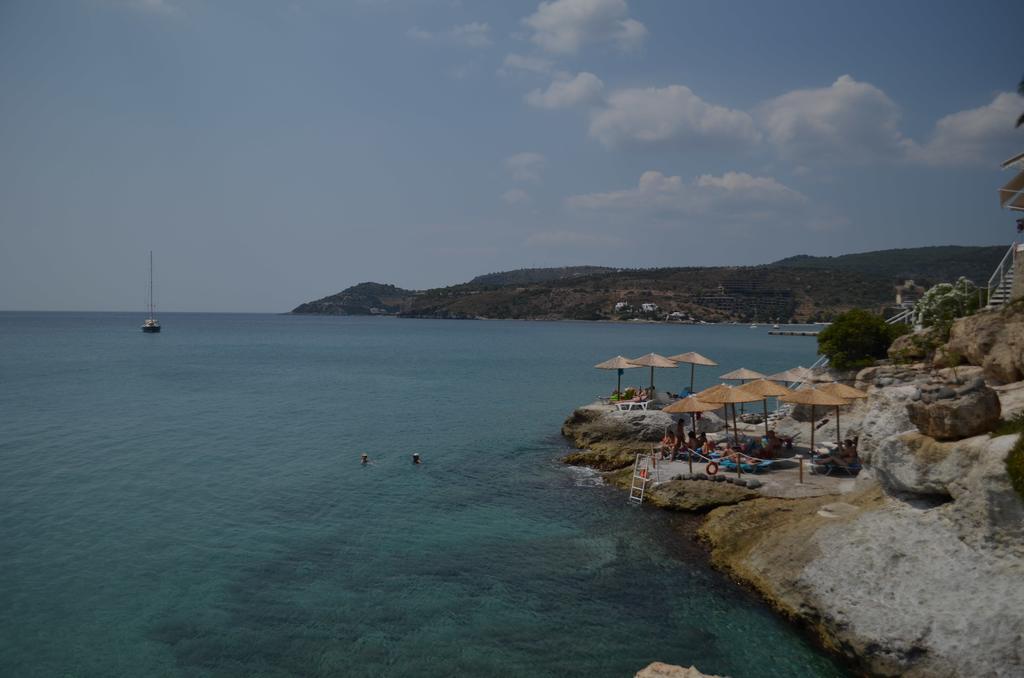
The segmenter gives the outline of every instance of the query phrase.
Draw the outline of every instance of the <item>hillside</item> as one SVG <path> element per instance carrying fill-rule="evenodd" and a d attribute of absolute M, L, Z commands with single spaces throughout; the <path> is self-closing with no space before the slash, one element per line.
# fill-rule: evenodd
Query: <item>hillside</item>
<path fill-rule="evenodd" d="M 393 285 L 365 282 L 351 287 L 336 294 L 303 304 L 294 309 L 291 313 L 302 314 L 353 315 L 396 314 L 404 307 L 408 299 L 414 295 L 413 291 L 401 289 Z"/>
<path fill-rule="evenodd" d="M 993 270 L 1007 250 L 1007 245 L 977 247 L 957 246 L 943 246 L 886 250 L 827 257 L 798 255 L 774 262 L 768 266 L 791 268 L 810 268 L 851 271 L 869 276 L 887 279 L 893 283 L 907 279 L 912 279 L 927 286 L 964 276 L 980 285 L 987 281 Z"/>
<path fill-rule="evenodd" d="M 894 302 L 894 283 L 909 278 L 928 284 L 953 280 L 962 275 L 983 283 L 1004 252 L 1002 247 L 935 247 L 906 250 L 890 250 L 832 257 L 795 256 L 763 266 L 642 269 L 614 269 L 602 267 L 569 267 L 546 269 L 525 269 L 479 276 L 467 283 L 417 292 L 377 283 L 362 283 L 331 296 L 300 305 L 292 313 L 333 314 L 389 314 L 409 317 L 612 320 L 640 319 L 663 320 L 671 313 L 677 321 L 823 321 L 853 307 L 881 310 Z"/>
<path fill-rule="evenodd" d="M 493 273 L 477 276 L 470 281 L 469 285 L 520 285 L 555 281 L 613 272 L 617 270 L 612 268 L 592 266 L 575 266 L 573 267 L 543 268 L 531 268 Z"/>

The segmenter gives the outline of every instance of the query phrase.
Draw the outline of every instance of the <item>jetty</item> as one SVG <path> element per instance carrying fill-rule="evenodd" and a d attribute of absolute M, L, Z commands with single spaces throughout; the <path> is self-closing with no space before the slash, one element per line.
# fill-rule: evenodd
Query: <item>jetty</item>
<path fill-rule="evenodd" d="M 769 330 L 768 335 L 785 336 L 800 336 L 811 337 L 816 336 L 820 333 L 817 331 L 795 330 Z"/>

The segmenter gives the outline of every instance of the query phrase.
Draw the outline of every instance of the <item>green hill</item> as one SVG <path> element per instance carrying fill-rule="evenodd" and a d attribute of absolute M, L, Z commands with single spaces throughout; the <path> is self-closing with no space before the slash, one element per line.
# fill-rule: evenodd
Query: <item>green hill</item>
<path fill-rule="evenodd" d="M 388 284 L 365 282 L 348 288 L 336 294 L 313 301 L 302 304 L 291 312 L 298 314 L 353 315 L 392 314 L 398 313 L 409 298 L 416 293 Z"/>
<path fill-rule="evenodd" d="M 1007 245 L 994 246 L 942 246 L 885 250 L 827 257 L 799 255 L 777 261 L 769 265 L 774 267 L 801 268 L 854 271 L 868 276 L 884 278 L 894 283 L 910 278 L 926 286 L 964 276 L 978 284 L 984 284 L 1007 250 Z"/>
<path fill-rule="evenodd" d="M 879 251 L 830 257 L 795 256 L 762 266 L 640 269 L 617 269 L 589 266 L 518 270 L 481 275 L 466 283 L 416 292 L 378 283 L 361 283 L 336 294 L 298 306 L 292 313 L 359 315 L 388 314 L 410 317 L 609 320 L 640 319 L 663 320 L 668 316 L 685 321 L 822 321 L 851 308 L 864 308 L 879 311 L 895 302 L 895 284 L 909 278 L 927 286 L 964 276 L 983 284 L 1004 253 L 1004 247 L 955 247 L 951 246 Z"/>
<path fill-rule="evenodd" d="M 585 266 L 575 266 L 573 267 L 541 268 L 527 268 L 488 274 L 477 276 L 470 281 L 469 285 L 492 285 L 496 286 L 509 285 L 519 285 L 548 282 L 605 273 L 613 272 L 617 270 L 609 267 Z"/>

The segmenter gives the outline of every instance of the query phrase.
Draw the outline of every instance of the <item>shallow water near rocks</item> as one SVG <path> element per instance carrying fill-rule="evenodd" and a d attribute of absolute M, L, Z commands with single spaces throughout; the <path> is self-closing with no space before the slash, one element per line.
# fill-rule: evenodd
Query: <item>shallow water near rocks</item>
<path fill-rule="evenodd" d="M 774 371 L 814 360 L 814 339 L 770 336 L 750 328 L 571 323 L 475 322 L 256 315 L 166 314 L 161 335 L 143 335 L 138 314 L 0 313 L 0 561 L 0 674 L 16 676 L 628 676 L 654 659 L 733 676 L 843 676 L 842 670 L 751 596 L 708 568 L 700 548 L 678 535 L 665 512 L 628 506 L 623 493 L 604 486 L 592 473 L 558 464 L 564 445 L 556 431 L 572 408 L 611 390 L 616 375 L 590 366 L 613 355 L 695 350 L 718 359 L 721 367 L 697 370 L 698 388 L 737 366 Z M 677 391 L 689 381 L 689 370 L 657 370 L 656 383 Z M 628 370 L 625 383 L 646 383 L 647 370 Z M 364 450 L 374 462 L 364 468 L 357 460 Z M 422 454 L 422 466 L 411 465 L 411 452 Z"/>

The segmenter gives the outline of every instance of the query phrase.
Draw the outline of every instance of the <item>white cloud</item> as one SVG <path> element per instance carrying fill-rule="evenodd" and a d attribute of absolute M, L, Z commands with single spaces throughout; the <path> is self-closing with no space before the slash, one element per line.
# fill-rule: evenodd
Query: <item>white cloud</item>
<path fill-rule="evenodd" d="M 553 68 L 553 62 L 544 58 L 533 56 L 528 56 L 511 53 L 505 56 L 502 66 L 499 70 L 499 74 L 506 75 L 512 71 L 523 71 L 545 75 L 550 73 Z"/>
<path fill-rule="evenodd" d="M 476 48 L 487 47 L 493 44 L 490 34 L 490 24 L 479 22 L 472 22 L 467 24 L 453 26 L 445 31 L 433 32 L 416 27 L 409 29 L 406 34 L 412 38 L 426 43 L 460 45 Z"/>
<path fill-rule="evenodd" d="M 587 72 L 582 72 L 571 78 L 566 73 L 555 79 L 546 90 L 536 89 L 528 93 L 525 98 L 531 106 L 547 109 L 557 109 L 595 102 L 599 99 L 603 90 L 603 82 L 594 74 Z"/>
<path fill-rule="evenodd" d="M 578 210 L 611 210 L 635 212 L 639 214 L 698 214 L 726 218 L 744 215 L 748 217 L 784 213 L 801 207 L 808 202 L 806 196 L 769 177 L 759 177 L 739 172 L 727 172 L 720 176 L 701 175 L 692 182 L 684 182 L 680 176 L 667 176 L 657 171 L 647 171 L 641 175 L 637 187 L 608 192 L 577 195 L 567 198 L 568 207 Z"/>
<path fill-rule="evenodd" d="M 625 0 L 554 0 L 550 2 L 541 2 L 535 13 L 522 21 L 532 31 L 531 40 L 545 50 L 553 53 L 574 54 L 586 45 L 611 42 L 624 50 L 634 49 L 642 43 L 648 33 L 643 24 L 629 17 L 629 9 Z"/>
<path fill-rule="evenodd" d="M 477 74 L 480 70 L 480 65 L 475 62 L 468 62 L 450 67 L 446 72 L 449 77 L 455 80 L 463 80 L 471 77 Z"/>
<path fill-rule="evenodd" d="M 662 88 L 630 89 L 616 91 L 609 95 L 604 107 L 593 114 L 588 132 L 608 147 L 657 144 L 687 145 L 756 143 L 760 136 L 750 115 L 745 112 L 707 103 L 683 85 L 672 85 Z"/>
<path fill-rule="evenodd" d="M 812 162 L 865 162 L 882 158 L 897 159 L 905 154 L 912 144 L 899 130 L 901 109 L 880 89 L 868 83 L 859 82 L 848 75 L 843 75 L 827 88 L 795 90 L 770 100 L 759 107 L 755 114 L 768 140 L 787 158 Z"/>
<path fill-rule="evenodd" d="M 511 205 L 521 205 L 530 204 L 532 200 L 531 196 L 524 190 L 517 188 L 513 188 L 504 192 L 501 197 L 507 203 Z"/>
<path fill-rule="evenodd" d="M 506 167 L 511 174 L 513 179 L 517 181 L 540 181 L 542 171 L 546 161 L 545 157 L 542 154 L 534 152 L 523 152 L 508 157 L 505 161 Z"/>
<path fill-rule="evenodd" d="M 977 164 L 995 166 L 1020 149 L 1021 135 L 1013 126 L 1022 108 L 1021 98 L 1009 92 L 998 94 L 990 104 L 945 116 L 938 121 L 928 142 L 910 149 L 910 159 L 929 165 L 968 165 Z"/>

